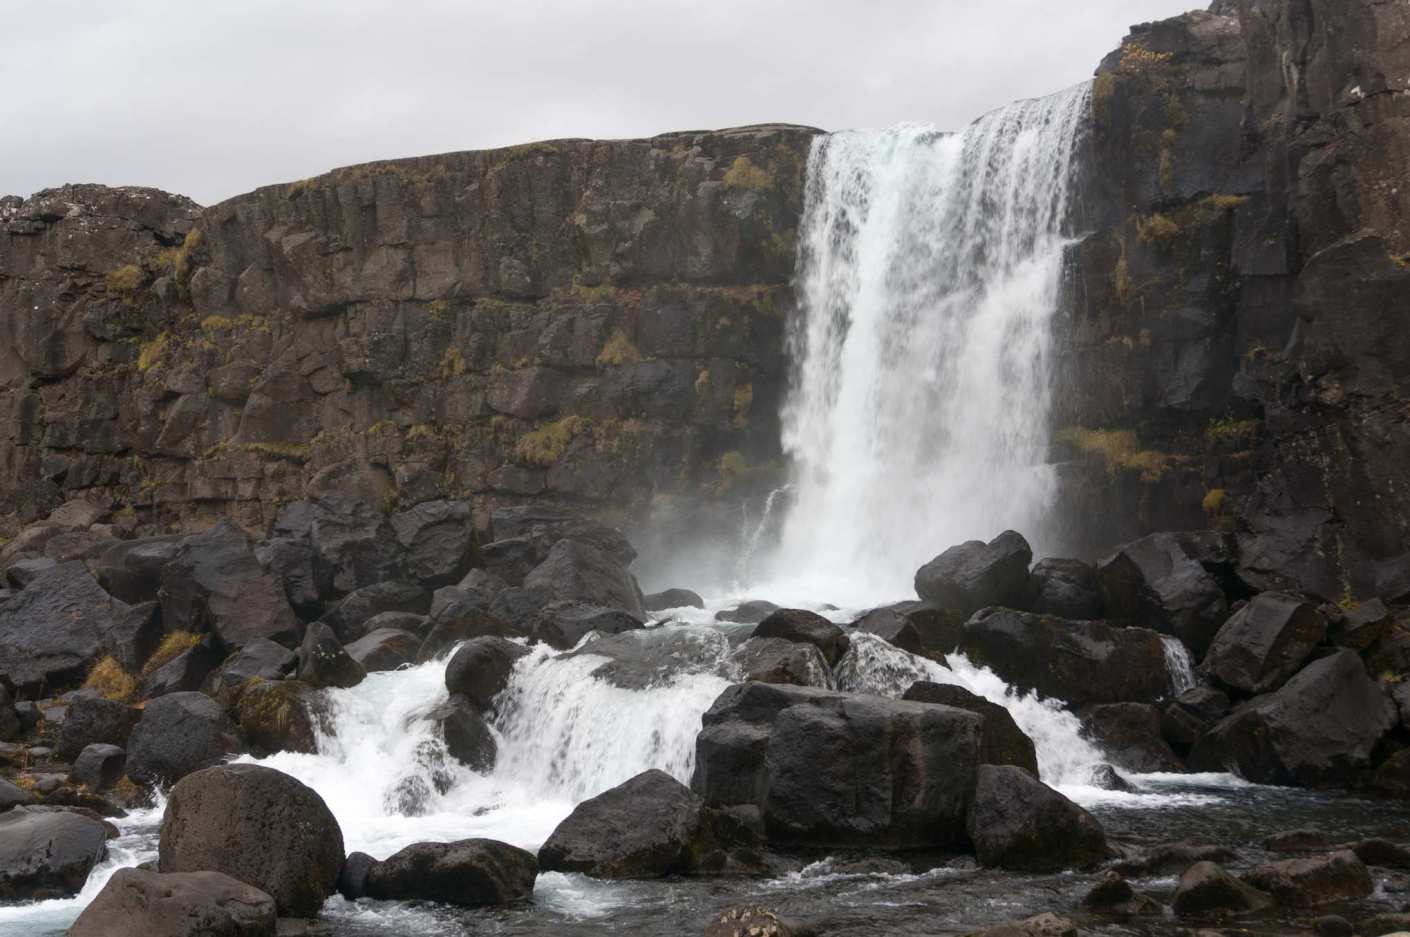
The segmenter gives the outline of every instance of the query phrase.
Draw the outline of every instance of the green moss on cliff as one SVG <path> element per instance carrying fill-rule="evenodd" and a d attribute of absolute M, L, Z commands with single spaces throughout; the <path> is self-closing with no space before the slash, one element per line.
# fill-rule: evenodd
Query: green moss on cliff
<path fill-rule="evenodd" d="M 1128 430 L 1091 429 L 1079 426 L 1063 428 L 1057 435 L 1058 440 L 1071 446 L 1082 453 L 1102 457 L 1109 474 L 1114 475 L 1122 471 L 1137 471 L 1144 482 L 1156 482 L 1162 478 L 1175 458 L 1169 454 L 1156 450 L 1142 449 L 1136 434 Z"/>
<path fill-rule="evenodd" d="M 772 184 L 771 176 L 763 169 L 757 166 L 746 156 L 742 155 L 736 158 L 724 176 L 724 183 L 729 188 L 761 191 L 770 188 Z"/>
<path fill-rule="evenodd" d="M 558 462 L 577 435 L 589 427 L 589 421 L 582 417 L 573 415 L 543 425 L 521 436 L 515 446 L 515 456 L 521 463 L 532 466 L 546 468 Z"/>
<path fill-rule="evenodd" d="M 597 367 L 618 366 L 643 361 L 642 355 L 619 326 L 612 334 L 596 358 Z"/>

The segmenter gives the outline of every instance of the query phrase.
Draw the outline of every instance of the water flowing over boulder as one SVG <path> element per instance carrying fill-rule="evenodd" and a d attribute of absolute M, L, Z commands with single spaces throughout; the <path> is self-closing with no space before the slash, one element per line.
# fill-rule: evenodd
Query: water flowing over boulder
<path fill-rule="evenodd" d="M 640 619 L 644 618 L 640 592 L 633 578 L 623 565 L 610 555 L 588 543 L 574 540 L 561 540 L 554 544 L 543 561 L 524 577 L 525 589 L 542 588 L 554 598 L 625 611 Z"/>
<path fill-rule="evenodd" d="M 1218 582 L 1201 561 L 1210 555 L 1210 545 L 1197 534 L 1156 533 L 1125 545 L 1100 565 L 1099 572 L 1109 617 L 1127 620 L 1179 638 L 1200 658 L 1227 617 L 1227 600 Z"/>
<path fill-rule="evenodd" d="M 818 614 L 800 609 L 780 609 L 773 612 L 756 626 L 751 636 L 755 638 L 780 638 L 788 641 L 812 644 L 820 651 L 828 667 L 835 666 L 848 649 L 849 640 L 842 628 Z"/>
<path fill-rule="evenodd" d="M 662 771 L 652 769 L 582 803 L 554 830 L 537 855 L 541 871 L 578 872 L 604 879 L 654 878 L 687 873 L 691 869 L 692 849 L 700 830 L 702 802 L 690 789 Z"/>
<path fill-rule="evenodd" d="M 161 873 L 126 867 L 117 871 L 69 929 L 69 937 L 276 937 L 277 914 L 274 899 L 266 893 L 219 872 Z"/>
<path fill-rule="evenodd" d="M 1022 768 L 1038 778 L 1039 770 L 1034 743 L 1018 726 L 1007 709 L 958 686 L 918 680 L 904 693 L 902 700 L 949 706 L 978 714 L 984 719 L 981 731 L 979 760 L 981 764 L 1011 765 Z"/>
<path fill-rule="evenodd" d="M 356 686 L 366 677 L 366 670 L 349 655 L 338 641 L 331 628 L 320 622 L 313 622 L 308 627 L 298 651 L 299 664 L 298 675 L 299 680 L 315 688 L 339 687 L 344 688 Z"/>
<path fill-rule="evenodd" d="M 129 739 L 127 772 L 132 781 L 145 785 L 172 784 L 194 772 L 217 764 L 239 749 L 224 708 L 200 692 L 180 692 L 163 696 L 147 704 Z"/>
<path fill-rule="evenodd" d="M 1097 620 L 1105 617 L 1105 601 L 1096 569 L 1083 561 L 1068 559 L 1043 559 L 1034 565 L 1031 573 L 1034 584 L 1034 596 L 1031 608 L 1032 612 L 1073 620 Z"/>
<path fill-rule="evenodd" d="M 159 864 L 161 873 L 217 871 L 268 893 L 274 899 L 280 916 L 314 917 L 327 896 L 333 893 L 345 857 L 342 833 L 335 818 L 317 793 L 288 775 L 259 765 L 239 764 L 208 768 L 181 780 L 170 792 L 160 831 Z"/>
<path fill-rule="evenodd" d="M 1200 861 L 1191 866 L 1181 875 L 1172 899 L 1172 906 L 1177 915 L 1186 916 L 1240 914 L 1266 909 L 1274 904 L 1270 896 L 1236 878 L 1212 861 Z"/>
<path fill-rule="evenodd" d="M 487 636 L 471 640 L 458 649 L 446 666 L 445 681 L 449 693 L 463 695 L 484 713 L 491 709 L 494 697 L 507 687 L 516 661 L 530 652 L 521 645 L 501 637 Z"/>
<path fill-rule="evenodd" d="M 1154 702 L 1170 693 L 1171 681 L 1161 635 L 1145 629 L 1116 627 L 1102 622 L 1078 622 L 993 607 L 977 613 L 965 624 L 960 649 L 976 664 L 990 668 L 1013 687 L 1077 705 L 1125 701 Z"/>
<path fill-rule="evenodd" d="M 533 854 L 507 844 L 485 839 L 471 839 L 449 843 L 418 843 L 404 848 L 387 859 L 372 866 L 367 875 L 365 889 L 367 896 L 385 900 L 417 900 L 436 901 L 466 907 L 480 907 L 506 904 L 529 898 L 539 868 Z"/>
<path fill-rule="evenodd" d="M 403 564 L 408 577 L 430 588 L 452 584 L 462 578 L 471 568 L 480 564 L 474 525 L 469 504 L 462 501 L 430 501 L 418 504 L 408 510 L 392 515 L 390 524 L 404 553 Z"/>
<path fill-rule="evenodd" d="M 532 639 L 559 650 L 567 650 L 576 646 L 588 633 L 597 632 L 608 636 L 645 628 L 644 617 L 619 608 L 593 605 L 571 600 L 561 600 L 548 603 L 540 609 L 531 632 Z"/>
<path fill-rule="evenodd" d="M 1325 638 L 1327 621 L 1314 605 L 1286 593 L 1261 593 L 1230 617 L 1216 634 L 1200 666 L 1201 671 L 1228 691 L 1250 695 L 1258 695 L 1276 689 L 1300 669 L 1313 650 Z"/>
<path fill-rule="evenodd" d="M 1360 658 L 1353 652 L 1344 650 L 1309 664 L 1278 691 L 1258 697 L 1218 723 L 1195 744 L 1189 760 L 1195 770 L 1234 770 L 1249 780 L 1264 783 L 1309 786 L 1334 786 L 1354 783 L 1370 766 L 1371 756 L 1381 738 L 1395 726 L 1398 716 L 1386 692 L 1369 677 Z"/>
<path fill-rule="evenodd" d="M 874 635 L 894 646 L 911 654 L 922 655 L 927 649 L 927 644 L 912 617 L 892 607 L 883 607 L 872 610 L 851 624 L 851 628 Z M 953 650 L 952 646 L 937 649 L 947 652 Z"/>
<path fill-rule="evenodd" d="M 467 697 L 454 695 L 433 710 L 429 718 L 438 725 L 448 754 L 473 771 L 486 773 L 493 768 L 497 755 L 497 744 L 492 733 L 479 708 Z"/>
<path fill-rule="evenodd" d="M 254 677 L 240 695 L 232 711 L 241 733 L 253 754 L 266 756 L 285 751 L 305 753 L 317 753 L 319 732 L 329 726 L 327 702 L 320 692 L 304 683 L 293 680 L 265 680 Z"/>
<path fill-rule="evenodd" d="M 704 609 L 704 602 L 699 594 L 687 589 L 677 588 L 672 588 L 655 593 L 645 595 L 643 599 L 643 607 L 647 612 L 652 612 L 685 607 L 700 609 Z"/>
<path fill-rule="evenodd" d="M 832 673 L 820 651 L 813 644 L 794 642 L 780 638 L 750 637 L 730 653 L 730 662 L 736 668 L 741 680 L 835 689 Z"/>
<path fill-rule="evenodd" d="M 163 568 L 161 594 L 163 623 L 168 630 L 183 630 L 197 633 L 212 631 L 229 650 L 237 650 L 258 637 L 286 644 L 298 641 L 303 629 L 289 604 L 281 584 L 260 565 L 248 536 L 230 521 L 222 521 L 211 530 L 185 538 L 175 557 Z"/>
<path fill-rule="evenodd" d="M 1271 895 L 1282 904 L 1301 907 L 1308 907 L 1363 897 L 1372 893 L 1373 881 L 1364 863 L 1352 850 L 1344 849 L 1328 855 L 1277 861 L 1258 866 L 1243 877 L 1247 883 Z"/>
<path fill-rule="evenodd" d="M 23 806 L 16 806 L 0 814 L 0 900 L 38 900 L 73 896 L 80 891 L 94 866 L 106 855 L 107 833 L 102 823 L 74 812 Z"/>
<path fill-rule="evenodd" d="M 973 794 L 982 717 L 949 707 L 828 692 L 809 688 L 750 683 L 727 688 L 704 716 L 696 747 L 696 766 L 691 788 L 711 807 L 750 807 L 758 811 L 771 842 L 836 847 L 863 845 L 880 848 L 933 847 L 965 841 L 965 819 Z M 859 789 L 873 793 L 860 802 L 855 795 Z"/>
<path fill-rule="evenodd" d="M 1108 853 L 1105 835 L 1096 820 L 1085 811 L 1023 769 L 1009 765 L 980 765 L 977 772 L 975 792 L 967 823 L 969 836 L 981 864 L 1013 870 L 1039 871 L 1091 866 L 1106 858 Z"/>
<path fill-rule="evenodd" d="M 987 544 L 971 541 L 952 547 L 919 569 L 915 576 L 915 589 L 921 599 L 965 617 L 985 607 L 1000 606 L 1021 609 L 1029 608 L 1033 595 L 1033 583 L 1028 569 L 1032 561 L 1032 549 L 1021 535 L 1013 531 L 1006 531 Z"/>

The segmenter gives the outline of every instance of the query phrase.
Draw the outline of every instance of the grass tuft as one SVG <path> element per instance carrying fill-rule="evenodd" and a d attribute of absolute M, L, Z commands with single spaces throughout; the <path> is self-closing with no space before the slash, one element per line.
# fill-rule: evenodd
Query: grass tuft
<path fill-rule="evenodd" d="M 122 702 L 128 701 L 136 695 L 137 683 L 134 677 L 126 671 L 114 657 L 108 655 L 94 665 L 83 685 L 83 689 L 94 690 L 107 699 Z"/>

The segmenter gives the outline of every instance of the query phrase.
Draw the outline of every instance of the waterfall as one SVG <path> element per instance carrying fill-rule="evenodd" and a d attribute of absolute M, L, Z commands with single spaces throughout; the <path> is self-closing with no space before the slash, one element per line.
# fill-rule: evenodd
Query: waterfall
<path fill-rule="evenodd" d="M 1198 682 L 1194 672 L 1193 660 L 1187 648 L 1179 638 L 1166 635 L 1162 639 L 1165 658 L 1172 685 L 1173 695 L 1177 696 L 1182 693 L 1197 686 Z"/>
<path fill-rule="evenodd" d="M 1054 483 L 1047 462 L 1051 359 L 1049 325 L 1057 303 L 1073 160 L 1091 95 L 1087 84 L 1054 96 L 1009 105 L 952 136 L 918 125 L 817 137 L 809 160 L 797 282 L 802 310 L 789 339 L 796 374 L 783 414 L 783 444 L 796 469 L 792 507 L 785 521 L 773 576 L 821 599 L 855 605 L 909 595 L 913 571 L 946 547 L 968 539 L 988 539 L 1007 527 L 1023 531 L 1040 545 Z"/>

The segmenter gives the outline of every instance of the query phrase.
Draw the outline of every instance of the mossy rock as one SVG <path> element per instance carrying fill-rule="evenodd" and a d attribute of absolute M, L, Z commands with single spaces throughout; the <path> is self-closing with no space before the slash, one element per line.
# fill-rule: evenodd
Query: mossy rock
<path fill-rule="evenodd" d="M 325 698 L 321 693 L 301 682 L 289 680 L 273 681 L 251 678 L 240 694 L 234 712 L 241 733 L 254 753 L 263 757 L 281 751 L 317 753 L 319 733 L 328 731 L 330 725 Z"/>

